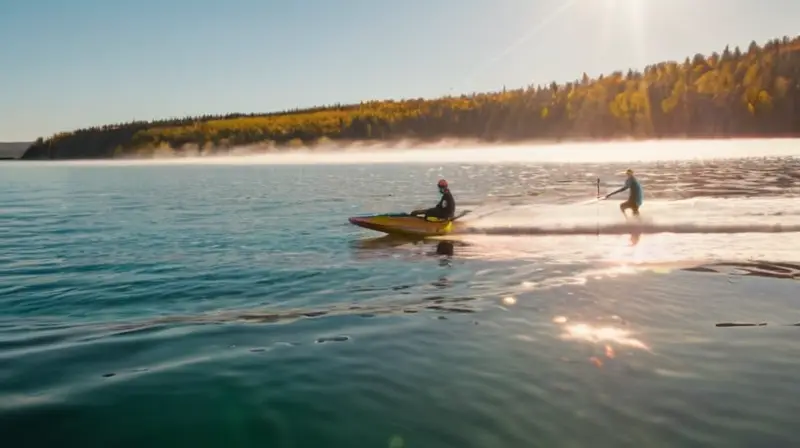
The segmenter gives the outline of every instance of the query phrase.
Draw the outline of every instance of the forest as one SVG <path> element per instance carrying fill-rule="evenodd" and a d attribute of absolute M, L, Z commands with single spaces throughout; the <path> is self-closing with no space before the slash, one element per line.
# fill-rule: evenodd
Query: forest
<path fill-rule="evenodd" d="M 334 142 L 410 140 L 424 142 L 448 138 L 500 142 L 623 139 L 775 137 L 792 136 L 800 134 L 800 36 L 770 40 L 762 45 L 752 42 L 746 50 L 727 48 L 709 55 L 697 54 L 682 61 L 667 61 L 647 66 L 641 71 L 620 71 L 591 78 L 586 73 L 574 81 L 563 84 L 533 85 L 522 88 L 428 99 L 374 101 L 261 114 L 234 114 L 124 123 L 88 128 L 37 139 L 23 155 L 23 159 L 73 159 L 131 157 L 151 157 L 166 153 L 173 155 L 227 153 L 236 147 L 247 146 L 257 151 L 273 151 L 285 148 L 308 147 Z"/>

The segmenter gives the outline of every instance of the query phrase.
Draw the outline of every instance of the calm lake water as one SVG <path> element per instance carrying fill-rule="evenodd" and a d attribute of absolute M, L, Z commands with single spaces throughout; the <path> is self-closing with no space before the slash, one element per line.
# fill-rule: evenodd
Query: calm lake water
<path fill-rule="evenodd" d="M 0 429 L 4 446 L 193 447 L 560 447 L 789 446 L 795 443 L 800 403 L 800 327 L 791 325 L 800 321 L 800 142 L 790 141 L 710 142 L 439 150 L 142 162 L 17 162 L 0 165 Z M 436 203 L 439 176 L 448 178 L 460 208 L 472 210 L 465 235 L 417 244 L 388 240 L 346 222 L 352 215 L 404 211 Z M 598 176 L 603 194 L 621 186 L 629 166 L 645 186 L 644 227 L 635 236 L 620 228 L 619 198 L 595 203 Z M 756 327 L 716 327 L 723 322 L 767 323 Z"/>

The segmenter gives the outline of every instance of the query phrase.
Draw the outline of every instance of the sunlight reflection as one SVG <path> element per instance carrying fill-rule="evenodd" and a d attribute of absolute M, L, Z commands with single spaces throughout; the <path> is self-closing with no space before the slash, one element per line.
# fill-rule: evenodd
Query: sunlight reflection
<path fill-rule="evenodd" d="M 606 260 L 633 264 L 652 263 L 656 262 L 671 261 L 686 255 L 684 254 L 678 255 L 673 252 L 674 243 L 674 239 L 667 235 L 647 235 L 646 239 L 637 239 L 635 244 L 631 246 L 624 246 L 618 245 L 611 247 Z M 631 236 L 633 239 L 636 235 Z"/>
<path fill-rule="evenodd" d="M 614 327 L 607 326 L 601 327 L 595 327 L 580 323 L 582 324 L 565 325 L 561 338 L 569 340 L 581 340 L 593 343 L 603 343 L 610 342 L 625 346 L 646 350 L 650 350 L 648 346 L 641 341 L 631 336 L 629 331 Z M 613 358 L 613 349 L 606 343 L 606 354 L 611 353 Z"/>
<path fill-rule="evenodd" d="M 516 299 L 513 297 L 509 296 L 503 298 L 503 303 L 506 305 L 512 305 L 516 304 Z"/>

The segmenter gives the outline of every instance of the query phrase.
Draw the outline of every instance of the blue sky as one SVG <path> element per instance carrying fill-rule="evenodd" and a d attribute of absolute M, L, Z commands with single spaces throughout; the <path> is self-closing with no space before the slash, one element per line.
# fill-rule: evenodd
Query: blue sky
<path fill-rule="evenodd" d="M 800 0 L 239 0 L 0 0 L 0 141 L 29 140 L 76 128 L 123 121 L 209 113 L 256 112 L 371 99 L 436 96 L 577 79 L 585 71 L 591 76 L 668 59 L 681 60 L 686 56 L 720 50 L 728 43 L 746 48 L 750 41 L 798 33 Z"/>

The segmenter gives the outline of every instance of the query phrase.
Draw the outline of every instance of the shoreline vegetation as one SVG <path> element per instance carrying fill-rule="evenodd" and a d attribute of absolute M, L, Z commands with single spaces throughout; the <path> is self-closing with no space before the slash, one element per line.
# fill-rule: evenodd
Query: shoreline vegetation
<path fill-rule="evenodd" d="M 19 159 L 26 151 L 30 146 L 32 142 L 0 142 L 0 160 L 4 161 L 7 160 L 12 160 Z"/>
<path fill-rule="evenodd" d="M 770 40 L 762 46 L 753 41 L 746 50 L 726 47 L 721 53 L 697 54 L 681 62 L 669 61 L 646 66 L 643 72 L 627 70 L 591 78 L 586 74 L 575 81 L 563 84 L 533 85 L 523 88 L 428 99 L 371 101 L 348 105 L 341 104 L 261 114 L 234 114 L 132 122 L 88 128 L 37 139 L 22 155 L 22 160 L 63 159 L 148 158 L 164 156 L 221 155 L 236 153 L 236 148 L 247 147 L 249 153 L 321 148 L 354 143 L 368 145 L 401 142 L 433 143 L 445 140 L 465 140 L 483 143 L 519 143 L 537 141 L 604 141 L 613 140 L 790 137 L 800 135 L 800 36 Z"/>

